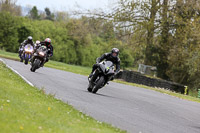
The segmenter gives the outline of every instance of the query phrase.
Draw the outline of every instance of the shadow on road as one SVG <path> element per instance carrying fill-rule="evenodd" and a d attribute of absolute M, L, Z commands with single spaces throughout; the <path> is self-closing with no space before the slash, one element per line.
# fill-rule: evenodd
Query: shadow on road
<path fill-rule="evenodd" d="M 84 92 L 95 95 L 109 98 L 119 99 L 116 97 L 107 95 L 98 93 L 94 93 L 96 94 L 86 91 L 87 90 L 83 90 Z"/>
<path fill-rule="evenodd" d="M 200 127 L 198 126 L 191 126 L 194 128 L 199 129 L 200 132 Z"/>

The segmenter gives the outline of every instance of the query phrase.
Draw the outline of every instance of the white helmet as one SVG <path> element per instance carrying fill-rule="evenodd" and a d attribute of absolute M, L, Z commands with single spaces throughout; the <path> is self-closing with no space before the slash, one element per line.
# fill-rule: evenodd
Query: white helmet
<path fill-rule="evenodd" d="M 37 46 L 40 42 L 38 39 L 36 42 Z"/>
<path fill-rule="evenodd" d="M 28 41 L 32 41 L 33 40 L 32 36 L 29 36 L 28 39 Z"/>

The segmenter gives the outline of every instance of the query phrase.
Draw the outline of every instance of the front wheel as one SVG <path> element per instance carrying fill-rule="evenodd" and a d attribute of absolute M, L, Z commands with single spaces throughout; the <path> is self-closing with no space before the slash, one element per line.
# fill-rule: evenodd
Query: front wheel
<path fill-rule="evenodd" d="M 87 90 L 90 92 L 92 92 L 92 89 L 89 83 Z"/>
<path fill-rule="evenodd" d="M 93 88 L 92 93 L 95 93 L 101 88 L 105 81 L 104 76 L 101 76 L 96 83 Z"/>
<path fill-rule="evenodd" d="M 41 61 L 39 59 L 35 59 L 35 60 L 32 64 L 32 66 L 30 70 L 33 72 L 35 72 L 35 70 L 39 68 L 40 64 Z"/>
<path fill-rule="evenodd" d="M 27 54 L 25 54 L 25 63 L 27 66 L 29 59 L 29 55 Z"/>

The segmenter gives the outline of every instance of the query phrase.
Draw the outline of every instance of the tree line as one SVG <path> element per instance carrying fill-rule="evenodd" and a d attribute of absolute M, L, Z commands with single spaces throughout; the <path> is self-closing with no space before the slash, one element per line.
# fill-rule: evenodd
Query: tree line
<path fill-rule="evenodd" d="M 51 12 L 49 8 L 45 8 L 44 13 L 40 13 L 35 5 L 26 17 L 21 16 L 20 7 L 10 0 L 1 0 L 0 5 L 0 48 L 7 51 L 16 52 L 18 51 L 19 44 L 29 35 L 33 36 L 34 40 L 43 40 L 47 37 L 51 38 L 55 50 L 53 60 L 59 61 L 71 64 L 86 66 L 91 66 L 95 63 L 95 59 L 105 52 L 109 52 L 112 47 L 118 47 L 120 50 L 120 55 L 122 68 L 137 67 L 139 63 L 156 66 L 158 70 L 158 77 L 187 85 L 194 90 L 200 89 L 200 76 L 199 72 L 200 62 L 200 39 L 200 6 L 200 1 L 194 0 L 187 1 L 183 0 L 119 0 L 112 8 L 110 12 L 96 11 L 80 11 L 77 13 L 81 16 L 77 18 L 73 18 L 64 12 Z"/>
<path fill-rule="evenodd" d="M 112 47 L 118 47 L 121 51 L 120 55 L 123 61 L 122 63 L 122 67 L 130 67 L 133 61 L 131 54 L 132 51 L 125 48 L 120 40 L 116 40 L 114 33 L 113 26 L 109 21 L 98 19 L 90 18 L 83 16 L 79 18 L 69 18 L 67 13 L 61 12 L 51 13 L 50 8 L 45 8 L 45 12 L 40 14 L 39 13 L 36 6 L 32 8 L 26 17 L 20 16 L 23 13 L 15 14 L 16 10 L 10 10 L 11 8 L 18 10 L 18 6 L 10 0 L 2 0 L 0 7 L 0 44 L 0 49 L 12 52 L 17 52 L 20 44 L 24 40 L 30 35 L 33 37 L 34 41 L 38 40 L 42 41 L 48 37 L 52 39 L 52 43 L 54 47 L 54 55 L 52 59 L 58 61 L 64 62 L 69 64 L 73 64 L 85 66 L 92 66 L 95 62 L 97 57 L 101 56 L 104 52 L 110 52 Z M 3 8 L 5 7 L 11 7 L 9 8 Z"/>

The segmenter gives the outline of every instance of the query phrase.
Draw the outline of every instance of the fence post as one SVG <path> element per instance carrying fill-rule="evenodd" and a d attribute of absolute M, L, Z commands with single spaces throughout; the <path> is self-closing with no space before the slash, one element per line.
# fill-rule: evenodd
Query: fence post
<path fill-rule="evenodd" d="M 188 86 L 184 86 L 185 87 L 184 94 L 184 95 L 188 95 Z"/>

